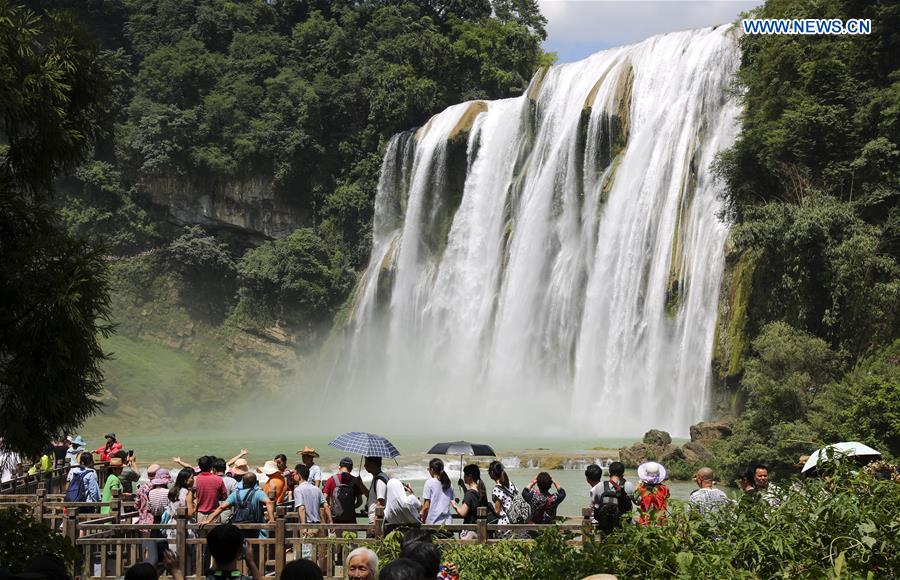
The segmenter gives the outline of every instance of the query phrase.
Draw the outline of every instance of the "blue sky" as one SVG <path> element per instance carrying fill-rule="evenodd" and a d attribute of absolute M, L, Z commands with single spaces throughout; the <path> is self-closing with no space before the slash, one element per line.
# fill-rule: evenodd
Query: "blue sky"
<path fill-rule="evenodd" d="M 542 12 L 548 21 L 547 26 L 548 37 L 544 44 L 545 50 L 558 52 L 559 62 L 569 62 L 581 59 L 603 49 L 637 42 L 657 34 L 724 23 L 735 20 L 740 13 L 762 4 L 762 0 L 693 0 L 689 1 L 669 0 L 539 0 Z"/>

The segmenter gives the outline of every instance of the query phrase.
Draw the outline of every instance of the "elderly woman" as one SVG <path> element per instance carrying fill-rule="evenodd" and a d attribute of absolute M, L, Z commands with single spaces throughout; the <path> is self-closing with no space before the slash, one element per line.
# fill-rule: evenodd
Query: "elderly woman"
<path fill-rule="evenodd" d="M 345 567 L 349 579 L 354 580 L 377 580 L 378 576 L 378 556 L 371 550 L 364 547 L 359 547 L 349 553 Z"/>

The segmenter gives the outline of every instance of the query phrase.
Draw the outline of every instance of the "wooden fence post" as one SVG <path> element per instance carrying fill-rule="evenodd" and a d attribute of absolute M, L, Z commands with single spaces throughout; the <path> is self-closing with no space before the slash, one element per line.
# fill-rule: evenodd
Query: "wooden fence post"
<path fill-rule="evenodd" d="M 114 517 L 114 523 L 120 523 L 121 509 L 121 488 L 112 488 L 112 504 L 110 512 Z"/>
<path fill-rule="evenodd" d="M 68 538 L 73 548 L 76 548 L 76 541 L 78 537 L 77 521 L 78 509 L 79 508 L 71 507 L 67 509 L 65 520 L 63 520 L 63 535 Z M 70 569 L 71 576 L 74 578 L 78 575 L 76 568 L 77 564 L 73 563 Z M 93 564 L 90 562 L 86 562 L 82 565 L 90 567 Z"/>
<path fill-rule="evenodd" d="M 283 505 L 276 508 L 275 535 L 275 577 L 279 578 L 285 565 L 286 557 L 286 509 Z"/>
<path fill-rule="evenodd" d="M 587 542 L 589 537 L 593 537 L 594 526 L 591 520 L 593 513 L 593 508 L 582 508 L 582 514 L 583 518 L 582 523 L 582 545 Z"/>
<path fill-rule="evenodd" d="M 188 557 L 187 550 L 187 512 L 185 507 L 178 507 L 176 510 L 176 518 L 175 522 L 176 526 L 176 551 L 183 576 L 187 574 Z"/>
<path fill-rule="evenodd" d="M 376 504 L 375 510 L 374 529 L 373 534 L 374 538 L 381 539 L 384 535 L 384 507 Z"/>
<path fill-rule="evenodd" d="M 36 490 L 36 492 L 33 504 L 33 509 L 34 517 L 38 524 L 43 524 L 44 506 L 44 502 L 46 495 L 46 491 L 42 486 Z"/>
<path fill-rule="evenodd" d="M 477 508 L 476 517 L 478 543 L 487 543 L 487 508 L 483 506 Z"/>

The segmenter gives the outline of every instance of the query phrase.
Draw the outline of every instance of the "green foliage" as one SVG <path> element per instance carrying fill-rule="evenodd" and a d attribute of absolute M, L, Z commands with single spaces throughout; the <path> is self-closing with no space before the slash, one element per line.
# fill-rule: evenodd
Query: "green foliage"
<path fill-rule="evenodd" d="M 58 533 L 35 521 L 32 513 L 27 508 L 20 507 L 0 510 L 0 560 L 5 568 L 14 573 L 20 573 L 31 560 L 49 554 L 57 557 L 64 563 L 70 565 L 79 560 L 79 552 L 72 546 L 70 541 Z"/>
<path fill-rule="evenodd" d="M 37 454 L 56 432 L 73 430 L 99 406 L 94 397 L 101 392 L 102 375 L 98 364 L 105 358 L 98 341 L 112 330 L 103 322 L 108 316 L 109 300 L 106 268 L 99 249 L 69 235 L 58 225 L 51 203 L 53 178 L 76 167 L 100 127 L 105 110 L 102 103 L 109 84 L 96 49 L 70 19 L 56 14 L 41 18 L 30 11 L 0 0 L 0 143 L 0 263 L 0 417 L 0 433 L 11 447 L 28 455 Z"/>
<path fill-rule="evenodd" d="M 327 318 L 338 297 L 344 293 L 352 280 L 342 261 L 339 253 L 330 252 L 324 241 L 311 229 L 298 229 L 286 238 L 266 243 L 246 253 L 238 265 L 242 286 L 238 311 L 247 314 L 253 319 L 286 321 L 293 324 L 320 321 Z"/>
<path fill-rule="evenodd" d="M 184 232 L 169 245 L 166 251 L 169 267 L 182 275 L 185 290 L 184 303 L 193 314 L 204 320 L 218 322 L 224 320 L 236 288 L 237 265 L 226 244 L 219 242 L 214 236 L 208 235 L 199 225 L 184 228 Z"/>
<path fill-rule="evenodd" d="M 861 361 L 853 371 L 847 374 L 842 381 L 828 385 L 815 402 L 810 422 L 826 441 L 835 441 L 840 439 L 860 441 L 896 457 L 900 456 L 900 340 L 895 340 L 891 345 L 875 352 Z"/>
<path fill-rule="evenodd" d="M 491 546 L 470 546 L 444 550 L 443 559 L 454 562 L 460 570 L 460 578 L 509 578 L 513 579 L 580 578 L 599 573 L 609 573 L 621 578 L 714 578 L 737 579 L 766 578 L 869 578 L 890 577 L 900 564 L 896 543 L 900 540 L 900 519 L 895 508 L 900 498 L 900 486 L 895 482 L 875 479 L 865 474 L 852 475 L 848 466 L 838 467 L 829 479 L 812 479 L 799 482 L 786 482 L 779 492 L 781 507 L 772 509 L 767 502 L 750 501 L 730 506 L 717 515 L 700 517 L 675 508 L 662 526 L 627 525 L 607 537 L 576 546 L 567 543 L 568 536 L 551 527 L 531 545 L 505 542 Z M 400 549 L 384 547 L 397 541 L 389 536 L 379 547 L 379 557 L 389 561 Z"/>

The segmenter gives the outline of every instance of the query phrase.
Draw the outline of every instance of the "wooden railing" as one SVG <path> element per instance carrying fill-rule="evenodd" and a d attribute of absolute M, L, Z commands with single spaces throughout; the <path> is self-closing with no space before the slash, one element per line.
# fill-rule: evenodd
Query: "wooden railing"
<path fill-rule="evenodd" d="M 165 544 L 177 555 L 185 579 L 202 580 L 206 548 L 205 533 L 217 524 L 210 524 L 202 529 L 189 520 L 183 507 L 178 510 L 173 524 L 133 524 L 137 513 L 125 507 L 132 505 L 129 497 L 116 494 L 111 502 L 65 502 L 62 494 L 50 494 L 40 487 L 35 494 L 0 494 L 0 508 L 26 506 L 37 520 L 65 536 L 80 553 L 82 559 L 70 570 L 73 578 L 105 580 L 122 576 L 129 567 L 141 561 L 160 544 Z M 360 546 L 372 546 L 383 537 L 383 508 L 377 508 L 375 523 L 329 524 L 301 524 L 291 505 L 283 504 L 276 508 L 274 522 L 262 524 L 237 524 L 243 530 L 265 530 L 265 537 L 247 540 L 254 559 L 262 575 L 278 577 L 287 562 L 304 557 L 318 562 L 327 580 L 344 578 L 343 566 L 350 551 Z M 422 529 L 440 532 L 435 542 L 446 544 L 488 544 L 506 540 L 530 542 L 527 533 L 546 529 L 546 525 L 488 525 L 486 508 L 480 507 L 475 524 L 423 525 Z M 572 543 L 580 544 L 594 532 L 590 520 L 590 509 L 584 509 L 581 522 L 560 524 L 560 528 L 573 534 Z M 457 538 L 461 531 L 475 531 L 475 539 L 465 540 Z M 110 514 L 92 513 L 97 507 L 110 507 Z"/>
<path fill-rule="evenodd" d="M 53 468 L 47 471 L 40 470 L 31 476 L 26 473 L 32 465 L 26 464 L 20 466 L 21 473 L 7 482 L 0 483 L 0 502 L 3 495 L 30 494 L 36 494 L 37 490 L 43 488 L 50 494 L 65 494 L 67 486 L 67 477 L 70 467 L 66 465 Z M 92 468 L 96 471 L 99 486 L 103 488 L 108 472 L 108 462 L 96 462 Z"/>

